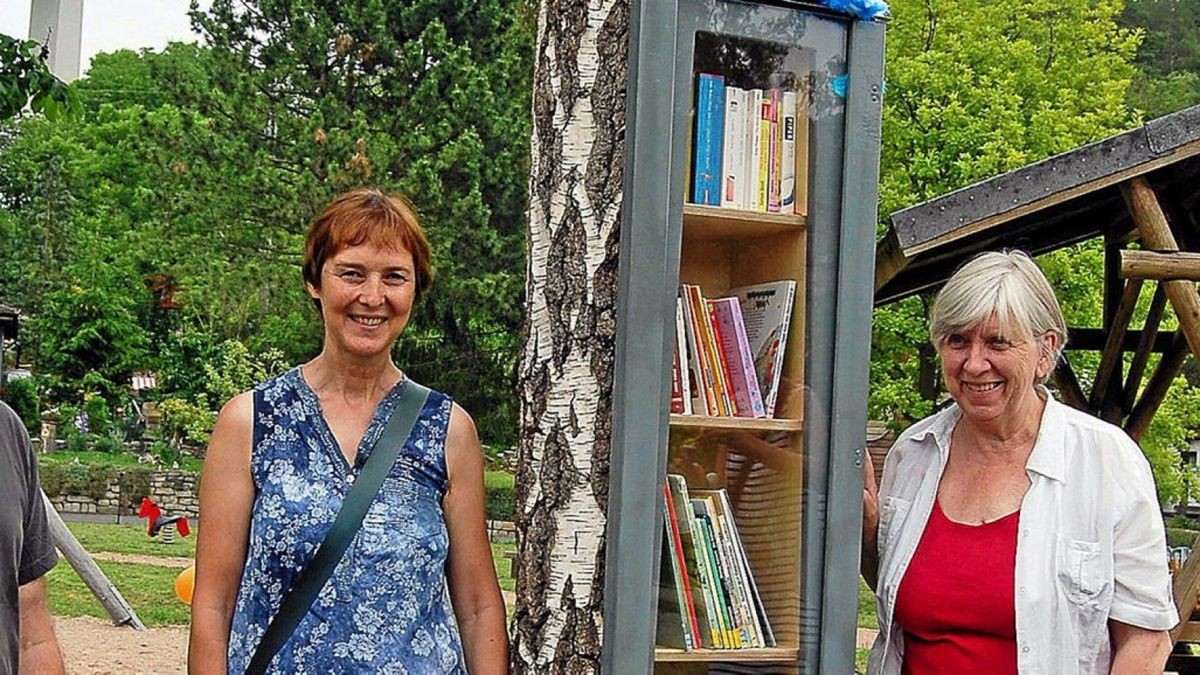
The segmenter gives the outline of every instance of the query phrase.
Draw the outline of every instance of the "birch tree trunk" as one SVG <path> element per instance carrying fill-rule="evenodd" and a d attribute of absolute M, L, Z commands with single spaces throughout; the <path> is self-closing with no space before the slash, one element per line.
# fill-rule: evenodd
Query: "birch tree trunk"
<path fill-rule="evenodd" d="M 540 0 L 534 77 L 526 315 L 519 375 L 521 434 L 518 456 L 517 496 L 518 516 L 517 607 L 513 622 L 513 672 L 599 673 L 602 627 L 604 539 L 608 486 L 619 233 L 627 71 L 629 0 Z"/>

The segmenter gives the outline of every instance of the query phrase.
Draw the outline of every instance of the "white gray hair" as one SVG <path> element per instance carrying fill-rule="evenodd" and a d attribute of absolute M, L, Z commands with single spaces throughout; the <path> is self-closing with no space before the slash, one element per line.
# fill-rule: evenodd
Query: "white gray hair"
<path fill-rule="evenodd" d="M 1006 250 L 980 254 L 958 268 L 938 294 L 932 307 L 930 319 L 930 338 L 935 348 L 940 348 L 942 341 L 952 334 L 971 329 L 995 314 L 1002 334 L 1023 339 L 1038 337 L 1050 332 L 1058 336 L 1053 353 L 1047 353 L 1052 365 L 1057 364 L 1067 339 L 1066 323 L 1055 295 L 1047 279 L 1028 254 L 1020 251 Z"/>

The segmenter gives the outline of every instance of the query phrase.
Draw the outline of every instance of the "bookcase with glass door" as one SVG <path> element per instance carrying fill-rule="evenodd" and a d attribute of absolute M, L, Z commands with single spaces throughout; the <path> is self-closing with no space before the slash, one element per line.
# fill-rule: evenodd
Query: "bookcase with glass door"
<path fill-rule="evenodd" d="M 883 28 L 802 3 L 727 0 L 667 0 L 635 6 L 621 269 L 604 625 L 604 672 L 852 672 L 853 665 L 859 534 L 878 170 Z M 662 56 L 665 35 L 675 47 L 671 59 Z"/>

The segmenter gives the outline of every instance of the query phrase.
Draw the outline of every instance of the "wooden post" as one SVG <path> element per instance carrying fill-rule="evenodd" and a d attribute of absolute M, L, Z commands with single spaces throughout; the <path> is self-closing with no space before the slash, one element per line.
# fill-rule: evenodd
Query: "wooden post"
<path fill-rule="evenodd" d="M 1122 185 L 1122 192 L 1130 212 L 1147 248 L 1159 251 L 1177 251 L 1178 247 L 1165 215 L 1152 188 L 1144 177 L 1139 176 Z M 1193 353 L 1200 359 L 1200 294 L 1193 283 L 1182 281 L 1165 281 L 1166 293 L 1176 314 L 1180 327 Z"/>
<path fill-rule="evenodd" d="M 1122 250 L 1120 256 L 1120 275 L 1125 278 L 1131 278 L 1200 282 L 1200 253 L 1184 252 L 1180 251 L 1167 253 L 1150 251 Z"/>
<path fill-rule="evenodd" d="M 1145 389 L 1126 422 L 1126 432 L 1137 442 L 1145 433 L 1169 390 L 1171 384 L 1182 369 L 1188 353 L 1187 341 L 1177 332 L 1175 343 L 1162 357 L 1146 385 Z"/>
<path fill-rule="evenodd" d="M 47 496 L 42 492 L 42 497 L 46 508 L 48 524 L 54 544 L 109 614 L 115 625 L 127 625 L 137 630 L 145 630 L 145 627 L 132 608 L 70 531 Z"/>
<path fill-rule="evenodd" d="M 1082 411 L 1088 412 L 1087 400 L 1083 393 L 1072 367 L 1064 354 L 1061 358 L 1052 375 L 1058 387 L 1060 396 L 1067 405 Z"/>
<path fill-rule="evenodd" d="M 1129 368 L 1124 388 L 1124 399 L 1122 407 L 1125 414 L 1129 414 L 1133 409 L 1141 382 L 1165 308 L 1166 302 L 1165 288 L 1160 282 L 1156 288 L 1132 359 Z"/>
<path fill-rule="evenodd" d="M 1143 283 L 1141 279 L 1129 279 L 1126 284 L 1108 327 L 1108 336 L 1104 347 L 1090 399 L 1090 407 L 1108 421 L 1113 422 L 1104 412 L 1105 404 L 1108 399 L 1110 382 L 1120 382 L 1122 362 L 1121 358 L 1124 338 L 1138 301 Z"/>

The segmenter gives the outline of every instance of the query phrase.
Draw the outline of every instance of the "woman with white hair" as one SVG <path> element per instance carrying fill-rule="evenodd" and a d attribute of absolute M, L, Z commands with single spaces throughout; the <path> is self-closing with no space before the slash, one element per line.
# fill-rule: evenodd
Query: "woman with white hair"
<path fill-rule="evenodd" d="M 1167 631 L 1178 622 L 1171 594 L 1164 530 L 1149 465 L 1137 445 L 1119 428 L 1057 402 L 1043 386 L 1059 358 L 1066 339 L 1065 321 L 1050 285 L 1030 257 L 1020 252 L 991 252 L 976 257 L 957 270 L 936 298 L 931 315 L 931 339 L 940 356 L 945 385 L 954 403 L 903 432 L 889 452 L 878 491 L 870 469 L 864 494 L 863 575 L 876 593 L 880 630 L 871 654 L 869 673 L 1161 673 L 1171 646 Z"/>

